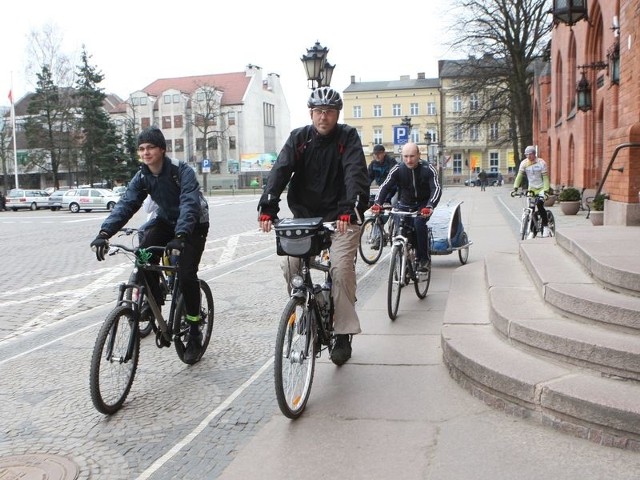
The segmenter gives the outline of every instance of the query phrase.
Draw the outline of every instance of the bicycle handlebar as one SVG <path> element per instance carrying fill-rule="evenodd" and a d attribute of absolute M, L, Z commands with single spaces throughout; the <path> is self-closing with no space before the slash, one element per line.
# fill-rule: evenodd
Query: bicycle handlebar
<path fill-rule="evenodd" d="M 536 197 L 541 195 L 537 194 L 532 190 L 520 191 L 512 190 L 510 194 L 511 197 L 524 197 L 522 196 L 531 197 Z M 547 192 L 543 192 L 544 197 L 546 200 L 549 196 Z"/>

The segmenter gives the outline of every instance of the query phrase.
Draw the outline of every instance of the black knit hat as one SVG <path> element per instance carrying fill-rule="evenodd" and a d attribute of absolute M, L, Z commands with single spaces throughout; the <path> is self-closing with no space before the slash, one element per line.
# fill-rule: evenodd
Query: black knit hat
<path fill-rule="evenodd" d="M 376 146 L 375 144 L 373 151 L 374 153 L 385 152 L 385 148 L 383 145 L 379 144 L 377 144 Z"/>
<path fill-rule="evenodd" d="M 159 147 L 164 150 L 166 150 L 166 143 L 165 138 L 163 134 L 160 129 L 154 126 L 151 126 L 142 131 L 138 136 L 138 147 L 142 144 L 147 143 Z"/>

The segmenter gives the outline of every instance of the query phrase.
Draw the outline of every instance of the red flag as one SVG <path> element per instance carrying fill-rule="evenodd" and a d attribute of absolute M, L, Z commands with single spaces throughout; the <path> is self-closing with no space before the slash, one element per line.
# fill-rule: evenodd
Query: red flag
<path fill-rule="evenodd" d="M 11 104 L 13 104 L 13 101 L 12 90 L 10 89 L 8 96 L 9 99 Z"/>

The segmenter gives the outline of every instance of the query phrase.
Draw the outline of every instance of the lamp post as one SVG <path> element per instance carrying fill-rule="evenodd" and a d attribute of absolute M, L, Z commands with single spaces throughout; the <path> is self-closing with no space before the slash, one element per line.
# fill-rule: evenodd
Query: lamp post
<path fill-rule="evenodd" d="M 324 47 L 317 41 L 313 47 L 307 49 L 307 53 L 302 56 L 301 60 L 305 69 L 310 88 L 314 90 L 319 87 L 330 86 L 331 81 L 335 64 L 330 64 L 327 60 L 328 48 Z"/>
<path fill-rule="evenodd" d="M 440 157 L 441 151 L 441 144 L 437 142 L 433 143 L 434 136 L 429 132 L 427 132 L 424 137 L 427 148 L 427 161 L 431 164 L 431 158 L 430 149 L 432 145 L 439 149 L 436 156 L 436 167 L 438 172 L 438 176 L 439 182 L 442 187 L 443 183 L 443 169 L 441 163 Z"/>

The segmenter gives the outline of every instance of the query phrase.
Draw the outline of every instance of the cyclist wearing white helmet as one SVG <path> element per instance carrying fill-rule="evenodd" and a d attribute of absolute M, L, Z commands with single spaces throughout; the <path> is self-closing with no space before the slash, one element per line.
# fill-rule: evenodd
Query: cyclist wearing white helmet
<path fill-rule="evenodd" d="M 548 218 L 546 210 L 544 206 L 545 193 L 548 193 L 550 188 L 548 171 L 546 161 L 537 157 L 535 146 L 526 146 L 524 153 L 526 158 L 522 160 L 519 166 L 518 173 L 514 182 L 514 191 L 517 191 L 521 184 L 524 177 L 526 176 L 528 183 L 528 189 L 534 192 L 537 196 L 536 203 L 543 227 L 542 232 L 542 237 L 550 237 L 551 233 L 548 227 Z M 533 238 L 533 232 L 529 234 L 529 238 Z"/>
<path fill-rule="evenodd" d="M 312 92 L 307 103 L 312 124 L 293 130 L 278 156 L 270 172 L 265 190 L 259 201 L 259 229 L 268 233 L 279 211 L 280 196 L 288 185 L 288 204 L 295 218 L 321 217 L 328 222 L 336 221 L 337 231 L 332 235 L 331 258 L 332 293 L 335 305 L 334 328 L 336 343 L 331 354 L 331 360 L 337 365 L 343 365 L 351 356 L 351 336 L 361 332 L 359 319 L 355 309 L 356 293 L 355 257 L 359 242 L 359 224 L 368 205 L 369 193 L 369 181 L 366 162 L 360 139 L 356 129 L 345 124 L 337 124 L 343 103 L 339 93 L 331 87 L 319 87 Z M 300 260 L 293 257 L 284 257 L 283 270 L 288 287 L 291 276 L 299 270 Z"/>

